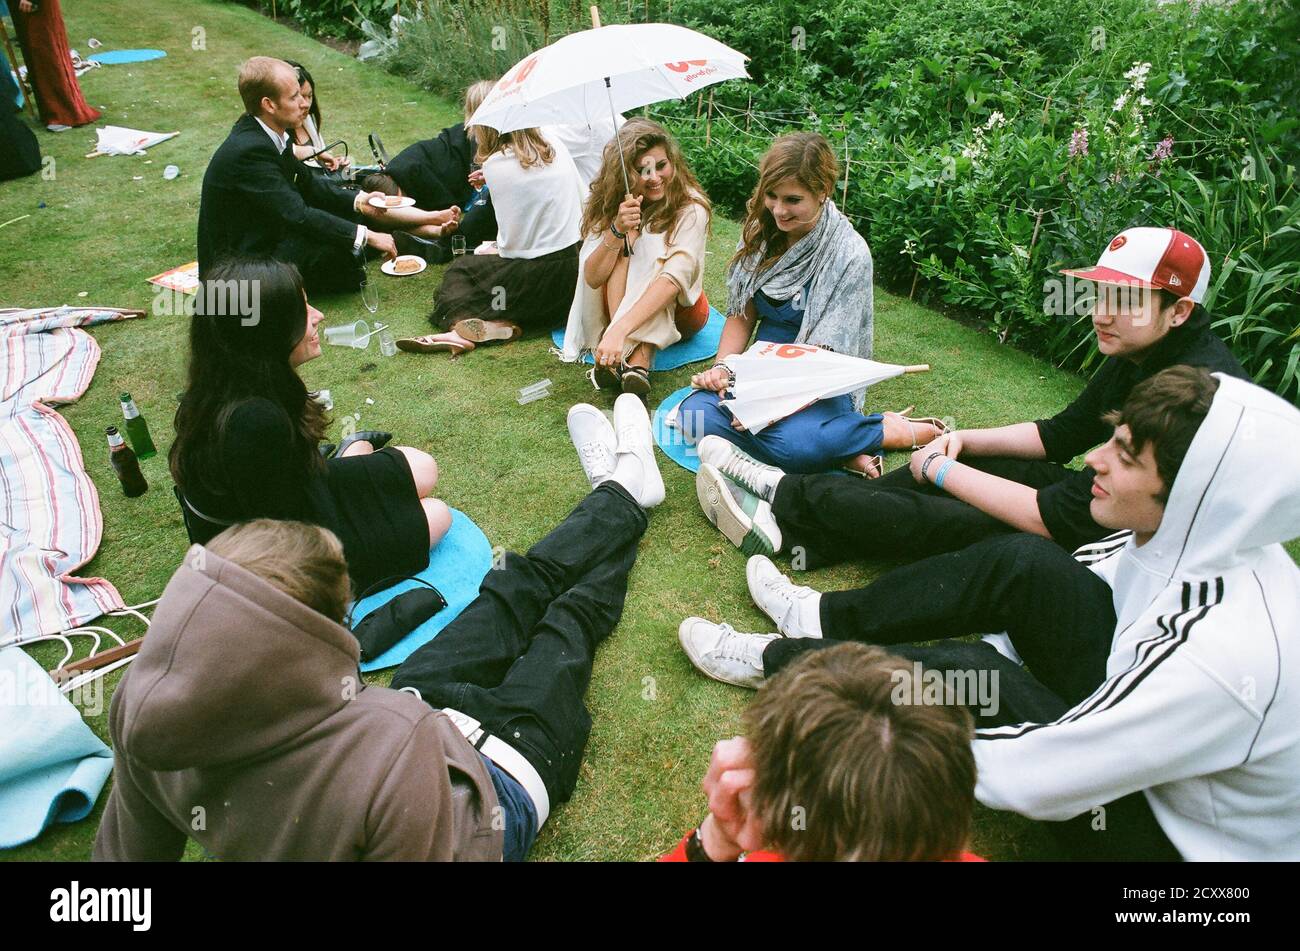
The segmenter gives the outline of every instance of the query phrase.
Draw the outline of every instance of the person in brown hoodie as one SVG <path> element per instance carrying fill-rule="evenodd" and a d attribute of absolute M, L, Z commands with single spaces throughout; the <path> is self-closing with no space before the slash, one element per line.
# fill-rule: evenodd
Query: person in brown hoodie
<path fill-rule="evenodd" d="M 351 590 L 341 544 L 329 530 L 303 523 L 260 519 L 229 528 L 204 546 L 193 546 L 163 593 L 144 643 L 112 699 L 110 728 L 115 754 L 114 782 L 94 847 L 95 860 L 177 860 L 189 837 L 222 860 L 522 860 L 554 804 L 571 796 L 591 723 L 584 699 L 596 647 L 617 625 L 648 509 L 664 497 L 644 407 L 629 396 L 615 407 L 619 433 L 592 406 L 570 411 L 570 430 L 593 489 L 562 523 L 523 556 L 511 553 L 485 577 L 475 602 L 396 671 L 393 689 L 365 685 L 358 670 L 359 644 L 341 622 Z"/>

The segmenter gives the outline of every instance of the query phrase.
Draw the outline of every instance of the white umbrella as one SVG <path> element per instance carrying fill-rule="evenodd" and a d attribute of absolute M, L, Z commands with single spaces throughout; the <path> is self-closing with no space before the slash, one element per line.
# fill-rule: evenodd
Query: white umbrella
<path fill-rule="evenodd" d="M 819 400 L 846 394 L 904 373 L 928 370 L 928 365 L 903 366 L 847 356 L 809 345 L 758 342 L 743 353 L 731 355 L 723 360 L 736 376 L 731 390 L 732 398 L 720 401 L 746 429 L 755 433 Z"/>
<path fill-rule="evenodd" d="M 682 99 L 703 88 L 730 78 L 748 78 L 744 55 L 705 35 L 674 24 L 656 23 L 606 26 L 570 34 L 525 58 L 502 76 L 466 125 L 486 125 L 503 133 L 548 124 L 562 125 L 587 123 L 607 107 L 611 115 L 669 99 Z M 631 193 L 624 168 L 625 184 Z"/>

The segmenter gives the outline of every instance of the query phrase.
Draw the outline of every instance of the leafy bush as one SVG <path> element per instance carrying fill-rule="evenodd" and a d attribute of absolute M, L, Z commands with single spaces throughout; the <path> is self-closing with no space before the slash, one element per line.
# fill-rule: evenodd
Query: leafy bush
<path fill-rule="evenodd" d="M 801 2 L 678 0 L 672 16 L 751 55 L 753 83 L 716 86 L 709 155 L 702 155 L 697 103 L 667 105 L 658 109 L 693 146 L 692 162 L 713 199 L 735 213 L 754 184 L 753 168 L 772 134 L 799 128 L 819 129 L 851 160 L 847 201 L 842 203 L 873 247 L 879 277 L 904 289 L 915 287 L 974 313 L 1005 340 L 1040 352 L 1065 366 L 1084 367 L 1096 355 L 1075 314 L 1044 313 L 1059 268 L 1092 262 L 1113 233 L 1136 224 L 1173 224 L 1200 239 L 1211 256 L 1214 274 L 1206 303 L 1219 329 L 1257 380 L 1294 399 L 1300 392 L 1300 193 L 1296 107 L 1300 97 L 1300 15 L 1287 3 L 1154 4 L 1146 0 L 1047 0 L 1031 6 L 1010 0 L 860 0 L 827 7 Z"/>
<path fill-rule="evenodd" d="M 1153 0 L 1039 0 L 848 0 L 832 5 L 810 0 L 658 0 L 654 1 L 601 3 L 604 23 L 671 20 L 700 30 L 750 55 L 753 81 L 713 86 L 708 110 L 699 99 L 653 107 L 684 143 L 695 171 L 719 208 L 738 214 L 754 185 L 756 163 L 773 136 L 794 129 L 817 129 L 850 161 L 847 192 L 835 196 L 873 247 L 878 280 L 961 307 L 1010 342 L 1074 368 L 1086 368 L 1096 354 L 1078 314 L 1047 312 L 1059 268 L 1091 263 L 1112 234 L 1137 224 L 1170 224 L 1197 236 L 1211 255 L 1214 276 L 1206 303 L 1219 329 L 1257 380 L 1294 400 L 1300 393 L 1300 118 L 1300 13 L 1290 4 L 1268 0 L 1156 4 Z M 587 4 L 574 0 L 427 0 L 422 19 L 406 29 L 387 65 L 454 99 L 471 80 L 498 75 L 533 49 L 588 24 Z"/>

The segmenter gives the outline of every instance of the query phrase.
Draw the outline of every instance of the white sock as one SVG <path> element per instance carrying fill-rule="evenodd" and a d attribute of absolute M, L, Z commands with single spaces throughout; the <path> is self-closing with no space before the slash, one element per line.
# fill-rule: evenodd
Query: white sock
<path fill-rule="evenodd" d="M 820 615 L 820 601 L 823 593 L 817 592 L 801 600 L 800 609 L 800 622 L 802 629 L 810 635 L 819 638 L 823 637 Z"/>
<path fill-rule="evenodd" d="M 643 465 L 639 458 L 632 452 L 618 452 L 616 458 L 616 466 L 610 479 L 618 483 L 640 504 L 644 483 Z"/>

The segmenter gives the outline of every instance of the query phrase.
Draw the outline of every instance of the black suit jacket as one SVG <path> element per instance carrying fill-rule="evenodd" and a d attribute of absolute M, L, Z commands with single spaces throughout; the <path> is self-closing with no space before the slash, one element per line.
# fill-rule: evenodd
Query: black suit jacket
<path fill-rule="evenodd" d="M 221 257 L 232 252 L 279 258 L 299 264 L 305 247 L 349 249 L 355 241 L 357 218 L 353 210 L 354 193 L 323 180 L 292 155 L 292 146 L 282 155 L 255 117 L 243 115 L 210 161 L 203 179 L 198 225 L 198 260 L 201 275 Z"/>

